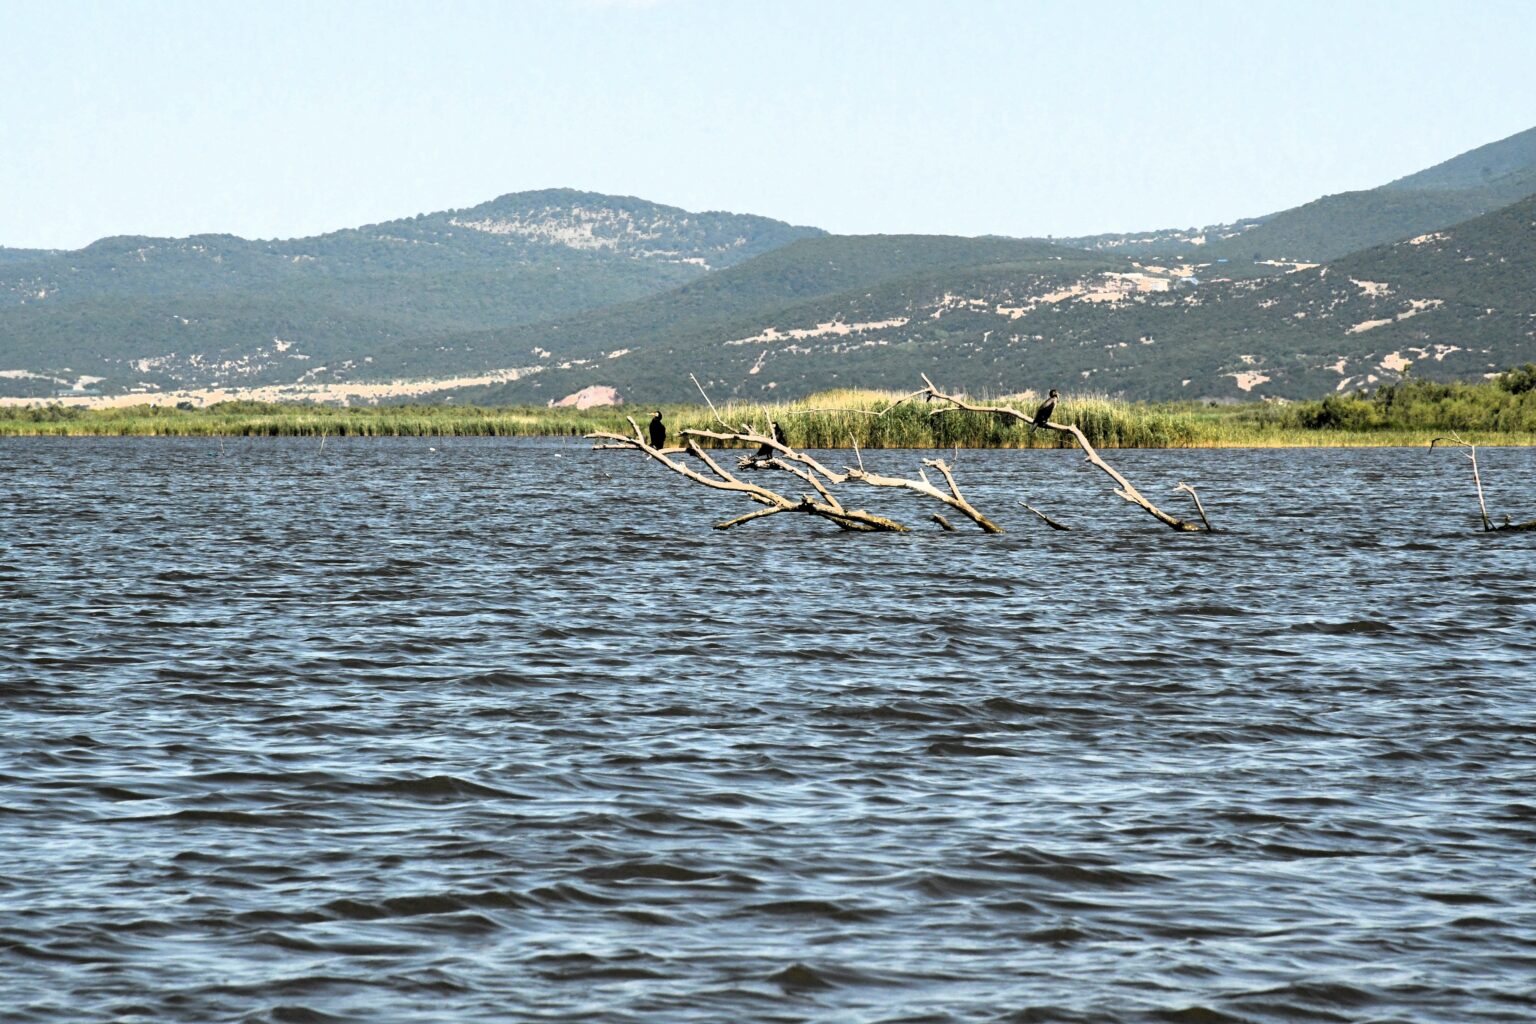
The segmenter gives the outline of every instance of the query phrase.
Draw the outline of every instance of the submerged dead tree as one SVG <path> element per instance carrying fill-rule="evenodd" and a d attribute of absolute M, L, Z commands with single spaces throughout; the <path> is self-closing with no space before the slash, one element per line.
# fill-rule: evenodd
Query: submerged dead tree
<path fill-rule="evenodd" d="M 716 524 L 716 529 L 725 529 L 784 512 L 805 513 L 829 520 L 844 530 L 904 532 L 909 528 L 889 518 L 846 507 L 831 487 L 854 480 L 871 486 L 904 488 L 942 502 L 969 518 L 987 533 L 999 533 L 1003 531 L 963 497 L 949 467 L 941 460 L 924 460 L 924 466 L 933 468 L 943 477 L 949 489 L 947 493 L 935 487 L 921 470 L 919 480 L 881 476 L 859 468 L 836 472 L 813 457 L 796 450 L 773 437 L 745 428 L 739 432 L 722 432 L 694 429 L 683 430 L 684 452 L 700 461 L 709 471 L 707 475 L 672 457 L 676 449 L 657 449 L 648 444 L 636 420 L 629 418 L 634 436 L 602 432 L 587 434 L 588 439 L 609 442 L 596 447 L 636 449 L 687 479 L 711 488 L 742 493 L 765 508 Z M 737 464 L 740 470 L 772 470 L 786 473 L 811 488 L 796 499 L 757 483 L 746 481 L 725 469 L 699 445 L 700 438 L 755 446 L 758 452 L 771 452 L 769 458 L 758 454 L 742 457 Z"/>
<path fill-rule="evenodd" d="M 1430 446 L 1432 450 L 1441 443 L 1466 448 L 1464 454 L 1470 461 L 1479 504 L 1481 519 L 1484 532 L 1513 532 L 1536 531 L 1536 520 L 1520 523 L 1513 523 L 1509 516 L 1505 516 L 1502 524 L 1494 525 L 1489 517 L 1484 496 L 1476 454 L 1476 446 L 1454 434 L 1431 439 Z"/>
<path fill-rule="evenodd" d="M 1100 457 L 1080 428 L 1073 424 L 1063 424 L 1048 420 L 1038 423 L 1037 418 L 1008 406 L 986 406 L 973 404 L 960 397 L 942 392 L 926 375 L 921 375 L 926 387 L 913 395 L 950 403 L 950 407 L 936 409 L 929 415 L 937 415 L 956 410 L 985 413 L 1010 417 L 1030 425 L 1070 435 L 1075 439 L 1088 461 L 1108 475 L 1117 484 L 1115 493 L 1127 501 L 1140 507 L 1164 524 L 1176 530 L 1188 532 L 1211 532 L 1212 528 L 1193 488 L 1181 482 L 1177 490 L 1187 491 L 1195 500 L 1203 525 L 1180 519 L 1165 512 L 1148 500 L 1122 475 Z"/>

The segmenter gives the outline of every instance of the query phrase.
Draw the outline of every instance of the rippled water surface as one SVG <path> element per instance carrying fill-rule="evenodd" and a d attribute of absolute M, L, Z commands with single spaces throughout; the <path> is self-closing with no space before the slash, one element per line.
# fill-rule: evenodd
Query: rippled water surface
<path fill-rule="evenodd" d="M 821 522 L 784 515 L 720 534 L 710 526 L 753 506 L 684 482 L 632 453 L 590 451 L 578 440 L 306 440 L 30 439 L 0 441 L 0 1014 L 19 1021 L 1176 1021 L 1529 1021 L 1536 1017 L 1536 535 L 1478 536 L 1468 463 L 1445 450 L 1108 452 L 1146 493 L 1183 512 L 1174 482 L 1196 483 L 1221 535 L 1178 536 L 1124 503 L 1071 451 L 959 453 L 959 482 L 1008 533 L 938 532 L 915 496 L 869 491 L 858 502 L 919 526 L 913 535 L 848 536 Z M 1481 459 L 1493 512 L 1536 517 L 1533 452 L 1489 449 Z M 875 452 L 870 468 L 911 474 L 923 452 Z M 1015 503 L 1022 498 L 1075 527 L 1053 533 Z"/>

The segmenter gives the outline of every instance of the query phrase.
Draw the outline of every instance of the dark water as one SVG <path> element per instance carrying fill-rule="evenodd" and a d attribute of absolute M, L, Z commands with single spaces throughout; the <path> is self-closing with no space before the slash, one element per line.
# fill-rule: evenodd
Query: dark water
<path fill-rule="evenodd" d="M 436 440 L 316 442 L 40 439 L 0 441 L 0 1015 L 14 1021 L 889 1021 L 1458 1022 L 1536 1020 L 1536 536 L 1479 537 L 1467 463 L 1456 453 L 1416 450 L 1111 453 L 1111 458 L 1157 499 L 1179 478 L 1196 482 L 1224 535 L 1177 536 L 1120 501 L 1070 452 L 961 452 L 959 481 L 1010 533 L 938 533 L 915 498 L 870 491 L 861 502 L 923 526 L 912 536 L 854 536 L 786 515 L 722 535 L 709 525 L 752 506 L 690 485 L 627 453 L 591 453 L 580 443 Z M 1494 511 L 1536 517 L 1536 452 L 1488 449 L 1482 459 Z M 1022 497 L 1079 528 L 1054 534 L 1014 503 Z M 911 473 L 921 452 L 873 455 L 883 471 Z"/>

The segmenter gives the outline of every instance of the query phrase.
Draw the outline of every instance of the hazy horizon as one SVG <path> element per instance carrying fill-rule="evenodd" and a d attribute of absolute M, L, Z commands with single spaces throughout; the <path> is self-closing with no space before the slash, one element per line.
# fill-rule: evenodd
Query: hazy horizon
<path fill-rule="evenodd" d="M 1536 37 L 1536 6 L 1520 3 L 1298 4 L 1267 11 L 1196 2 L 1172 10 L 1125 3 L 1101 5 L 1092 19 L 1049 4 L 783 3 L 766 9 L 683 0 L 425 5 L 152 3 L 133 7 L 0 1 L 9 30 L 0 44 L 1 247 L 76 249 L 106 235 L 228 233 L 250 238 L 298 237 L 480 203 L 505 193 L 562 187 L 642 198 L 687 209 L 752 213 L 842 233 L 1061 236 L 1203 225 L 1274 212 L 1327 194 L 1372 187 L 1536 125 L 1536 96 L 1528 86 L 1528 55 Z"/>

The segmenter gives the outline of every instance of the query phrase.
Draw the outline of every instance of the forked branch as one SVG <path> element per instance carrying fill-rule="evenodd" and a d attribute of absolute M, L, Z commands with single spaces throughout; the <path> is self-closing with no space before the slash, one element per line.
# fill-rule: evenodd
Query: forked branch
<path fill-rule="evenodd" d="M 1043 512 L 1031 505 L 1022 501 L 1017 502 L 1038 517 L 1054 530 L 1061 531 L 1070 531 L 1071 527 L 1065 525 L 1055 520 Z"/>
<path fill-rule="evenodd" d="M 690 437 L 686 443 L 686 451 L 703 463 L 715 476 L 707 476 L 647 443 L 638 424 L 629 417 L 634 436 L 599 431 L 586 436 L 590 439 L 612 442 L 608 447 L 631 448 L 640 451 L 685 478 L 713 489 L 742 493 L 767 507 L 715 525 L 717 529 L 725 529 L 782 512 L 804 513 L 827 519 L 845 530 L 906 532 L 906 527 L 887 518 L 859 510 L 845 509 L 821 487 L 816 488 L 825 498 L 819 501 L 807 495 L 797 500 L 760 485 L 742 481 L 723 468 Z"/>
<path fill-rule="evenodd" d="M 797 451 L 769 434 L 759 434 L 747 426 L 737 433 L 697 429 L 682 430 L 686 453 L 701 461 L 712 477 L 670 457 L 673 449 L 657 449 L 648 444 L 636 421 L 630 418 L 633 436 L 602 432 L 586 435 L 591 439 L 608 442 L 595 447 L 635 449 L 688 479 L 712 488 L 742 493 L 766 507 L 718 524 L 717 529 L 725 529 L 782 512 L 802 512 L 828 519 L 846 530 L 906 531 L 906 527 L 890 519 L 861 510 L 848 510 L 831 487 L 854 480 L 873 486 L 904 488 L 933 498 L 965 515 L 988 533 L 1001 533 L 1001 529 L 964 498 L 949 466 L 941 460 L 924 460 L 924 466 L 934 468 L 944 479 L 948 493 L 935 486 L 922 471 L 918 480 L 872 474 L 862 467 L 835 472 L 810 455 Z M 743 481 L 698 445 L 701 439 L 755 446 L 755 454 L 742 458 L 739 468 L 787 472 L 812 490 L 796 500 L 760 484 Z M 934 519 L 949 527 L 942 516 Z"/>
<path fill-rule="evenodd" d="M 1002 529 L 967 501 L 961 493 L 950 468 L 941 460 L 924 460 L 923 465 L 937 470 L 943 477 L 949 489 L 948 494 L 936 487 L 920 470 L 920 479 L 890 477 L 866 471 L 856 446 L 855 451 L 860 463 L 859 468 L 845 467 L 841 473 L 832 470 L 813 457 L 798 451 L 767 435 L 753 432 L 729 433 L 695 429 L 683 430 L 685 436 L 757 446 L 758 453 L 767 450 L 776 453 L 770 458 L 748 456 L 741 459 L 743 468 L 768 468 L 789 471 L 817 488 L 828 502 L 836 503 L 836 499 L 817 477 L 825 478 L 829 485 L 855 481 L 873 486 L 903 488 L 937 500 L 962 513 L 988 533 L 1002 533 Z"/>
<path fill-rule="evenodd" d="M 960 397 L 942 392 L 926 375 L 922 375 L 928 396 L 950 403 L 953 408 L 966 411 L 994 414 L 1013 418 L 1023 422 L 1071 435 L 1083 451 L 1087 461 L 1106 473 L 1116 485 L 1115 493 L 1127 501 L 1140 507 L 1169 527 L 1179 531 L 1196 532 L 1209 529 L 1208 521 L 1205 527 L 1183 520 L 1164 512 L 1148 500 L 1122 475 L 1101 458 L 1081 430 L 1074 424 L 1064 424 L 1051 421 L 1041 424 L 1034 424 L 1034 418 L 1012 407 L 975 405 Z M 949 410 L 938 409 L 929 415 L 936 415 Z"/>
<path fill-rule="evenodd" d="M 924 459 L 923 466 L 933 468 L 942 475 L 949 489 L 949 493 L 944 492 L 930 482 L 923 472 L 917 480 L 880 475 L 861 469 L 846 468 L 845 473 L 847 478 L 878 487 L 892 487 L 906 489 L 934 499 L 954 509 L 973 521 L 986 533 L 1003 533 L 1002 529 L 968 502 L 961 493 L 950 469 L 943 460 Z"/>
<path fill-rule="evenodd" d="M 1430 444 L 1432 450 L 1441 443 L 1458 446 L 1466 449 L 1464 454 L 1470 461 L 1478 499 L 1483 528 L 1484 532 L 1520 532 L 1536 530 L 1536 520 L 1523 523 L 1512 523 L 1507 515 L 1502 524 L 1496 526 L 1491 522 L 1485 502 L 1476 453 L 1476 446 L 1456 434 L 1433 438 Z"/>

